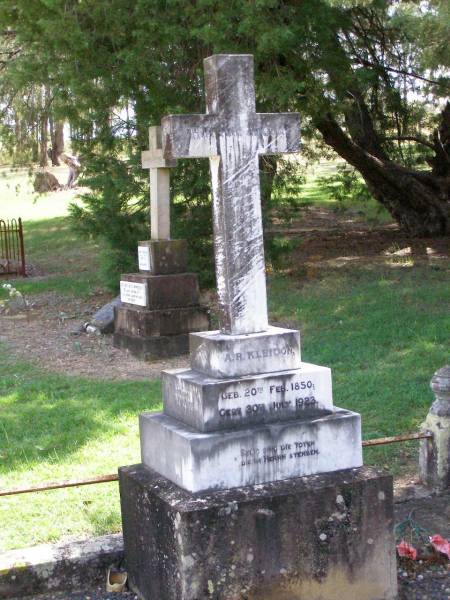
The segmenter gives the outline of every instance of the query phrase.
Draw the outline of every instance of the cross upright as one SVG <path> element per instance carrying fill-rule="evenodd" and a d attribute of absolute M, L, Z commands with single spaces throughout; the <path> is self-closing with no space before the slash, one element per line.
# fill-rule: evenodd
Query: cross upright
<path fill-rule="evenodd" d="M 170 173 L 169 169 L 177 165 L 175 160 L 166 160 L 163 155 L 161 141 L 161 128 L 158 126 L 153 126 L 149 128 L 149 150 L 142 152 L 142 167 L 150 169 L 150 214 L 151 236 L 152 240 L 166 239 L 170 239 Z"/>
<path fill-rule="evenodd" d="M 214 55 L 204 60 L 206 104 L 206 115 L 169 115 L 162 120 L 162 140 L 165 159 L 209 157 L 212 182 L 216 271 L 222 333 L 235 335 L 266 331 L 268 324 L 265 269 L 258 155 L 295 152 L 299 150 L 300 138 L 300 121 L 298 113 L 256 114 L 253 55 Z"/>

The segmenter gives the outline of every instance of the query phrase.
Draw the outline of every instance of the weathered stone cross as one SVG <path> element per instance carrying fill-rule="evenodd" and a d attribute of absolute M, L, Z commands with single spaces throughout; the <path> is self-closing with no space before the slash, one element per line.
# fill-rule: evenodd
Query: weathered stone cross
<path fill-rule="evenodd" d="M 299 151 L 300 126 L 298 113 L 262 114 L 256 112 L 253 63 L 253 55 L 214 55 L 204 60 L 207 115 L 171 115 L 162 119 L 162 139 L 165 159 L 173 159 L 187 157 L 209 157 L 212 180 L 216 269 L 222 332 L 229 334 L 247 334 L 266 330 L 268 325 L 265 270 L 258 156 L 262 154 L 275 154 Z"/>
<path fill-rule="evenodd" d="M 151 237 L 153 240 L 166 239 L 170 239 L 170 173 L 169 169 L 177 165 L 175 160 L 166 160 L 163 156 L 161 141 L 161 128 L 158 126 L 149 127 L 149 150 L 142 152 L 142 167 L 150 169 L 150 211 Z"/>

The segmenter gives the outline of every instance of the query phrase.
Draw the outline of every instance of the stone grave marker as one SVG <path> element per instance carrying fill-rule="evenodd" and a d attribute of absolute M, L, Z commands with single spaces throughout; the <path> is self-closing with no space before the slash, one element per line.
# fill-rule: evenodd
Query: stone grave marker
<path fill-rule="evenodd" d="M 191 334 L 190 368 L 163 372 L 163 412 L 140 415 L 141 464 L 120 469 L 124 540 L 131 586 L 141 597 L 192 600 L 207 598 L 224 600 L 247 599 L 332 600 L 338 587 L 345 600 L 394 600 L 396 593 L 395 552 L 392 529 L 392 478 L 362 466 L 361 427 L 359 414 L 333 406 L 330 368 L 301 362 L 299 331 L 268 326 L 258 162 L 260 154 L 295 152 L 299 149 L 300 134 L 298 114 L 257 114 L 251 55 L 216 55 L 204 60 L 207 114 L 167 116 L 162 122 L 162 142 L 165 159 L 209 157 L 213 187 L 214 233 L 216 268 L 221 311 L 221 330 Z"/>
<path fill-rule="evenodd" d="M 115 322 L 114 345 L 144 359 L 155 359 L 187 353 L 189 346 L 189 332 L 209 327 L 209 320 L 206 310 L 199 305 L 199 291 L 197 275 L 187 272 L 187 241 L 170 239 L 170 169 L 176 166 L 176 160 L 165 159 L 162 152 L 160 127 L 149 127 L 149 150 L 142 153 L 142 166 L 150 170 L 150 214 L 151 240 L 139 242 L 138 253 L 139 273 L 122 275 L 120 285 L 121 306 L 115 308 Z"/>

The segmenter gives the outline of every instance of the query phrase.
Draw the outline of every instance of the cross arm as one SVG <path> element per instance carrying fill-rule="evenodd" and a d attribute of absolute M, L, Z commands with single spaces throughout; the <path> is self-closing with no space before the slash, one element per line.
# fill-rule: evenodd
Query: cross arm
<path fill-rule="evenodd" d="M 166 160 L 163 156 L 162 151 L 145 150 L 141 152 L 142 169 L 168 168 L 176 167 L 177 163 L 176 160 Z"/>
<path fill-rule="evenodd" d="M 264 154 L 294 153 L 300 151 L 300 115 L 297 113 L 260 113 L 256 115 L 255 131 L 259 131 L 258 140 L 258 154 Z"/>
<path fill-rule="evenodd" d="M 162 135 L 163 155 L 168 160 L 180 158 L 198 158 L 215 156 L 219 154 L 217 138 L 217 118 L 213 115 L 204 114 L 206 115 L 170 115 L 162 119 Z"/>

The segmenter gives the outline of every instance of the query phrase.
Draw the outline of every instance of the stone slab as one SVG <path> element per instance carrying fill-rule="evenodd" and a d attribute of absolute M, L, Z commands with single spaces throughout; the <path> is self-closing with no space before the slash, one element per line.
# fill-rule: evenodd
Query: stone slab
<path fill-rule="evenodd" d="M 188 334 L 184 334 L 163 336 L 157 336 L 146 338 L 130 335 L 123 332 L 115 332 L 113 338 L 113 345 L 117 348 L 128 351 L 134 356 L 140 359 L 152 361 L 183 355 L 189 353 L 189 339 Z"/>
<path fill-rule="evenodd" d="M 201 431 L 212 431 L 243 427 L 247 427 L 252 424 L 315 417 L 332 412 L 333 406 L 331 372 L 329 368 L 306 363 L 302 363 L 300 369 L 244 377 L 236 379 L 214 379 L 189 369 L 178 369 L 162 372 L 164 412 L 169 415 Z"/>
<path fill-rule="evenodd" d="M 138 247 L 138 253 L 139 267 L 140 271 L 149 273 L 153 275 L 161 275 L 187 272 L 187 264 L 188 248 L 186 240 L 151 240 L 149 241 L 140 241 Z"/>
<path fill-rule="evenodd" d="M 296 113 L 261 114 L 256 112 L 253 55 L 221 54 L 204 59 L 206 115 L 169 115 L 162 119 L 161 133 L 164 155 L 166 159 L 208 157 L 210 161 L 213 207 L 216 274 L 221 328 L 225 333 L 234 335 L 264 331 L 268 324 L 263 232 L 260 189 L 259 156 L 263 154 L 275 154 L 299 151 L 300 142 L 300 116 Z"/>
<path fill-rule="evenodd" d="M 229 378 L 261 373 L 265 373 L 295 369 L 300 367 L 301 358 L 300 353 L 300 336 L 299 331 L 269 326 L 265 332 L 243 335 L 230 335 L 217 331 L 210 331 L 191 334 L 190 343 L 191 365 L 192 369 L 211 377 L 222 378 Z"/>
<path fill-rule="evenodd" d="M 109 334 L 114 332 L 114 314 L 116 309 L 121 306 L 121 300 L 119 295 L 110 302 L 106 304 L 95 313 L 88 324 L 96 328 L 103 334 Z"/>
<path fill-rule="evenodd" d="M 63 542 L 56 544 L 42 544 L 27 548 L 23 548 L 0 554 L 0 598 L 21 598 L 25 597 L 34 598 L 41 593 L 62 590 L 76 590 L 104 583 L 106 570 L 112 564 L 120 564 L 123 560 L 123 540 L 121 534 L 113 534 L 92 539 Z"/>
<path fill-rule="evenodd" d="M 205 329 L 209 327 L 209 315 L 206 308 L 199 306 L 194 306 L 183 308 L 176 308 L 160 310 L 150 310 L 137 307 L 125 306 L 121 306 L 116 309 L 115 314 L 115 332 L 145 338 L 157 336 L 166 336 L 184 334 Z"/>
<path fill-rule="evenodd" d="M 142 600 L 395 600 L 397 592 L 393 508 L 392 477 L 372 468 L 362 468 L 262 485 L 204 494 L 189 494 L 152 470 L 136 464 L 119 470 L 125 554 L 130 586 Z"/>
<path fill-rule="evenodd" d="M 121 276 L 121 299 L 123 303 L 132 305 L 145 307 L 151 309 L 165 309 L 198 305 L 199 299 L 199 289 L 197 276 L 193 273 L 183 273 L 167 275 L 151 275 L 140 273 L 134 274 L 125 274 Z M 123 290 L 128 286 L 130 290 L 129 294 L 135 295 L 135 298 L 129 295 L 125 296 Z"/>
<path fill-rule="evenodd" d="M 133 305 L 144 307 L 148 307 L 148 287 L 146 283 L 134 281 L 122 280 L 120 282 L 120 298 L 121 302 Z"/>
<path fill-rule="evenodd" d="M 143 464 L 157 471 L 184 489 L 194 492 L 266 483 L 296 477 L 362 466 L 361 424 L 359 414 L 339 409 L 331 415 L 306 421 L 300 420 L 254 426 L 250 428 L 222 432 L 202 433 L 163 413 L 144 413 L 140 415 L 141 459 Z"/>

